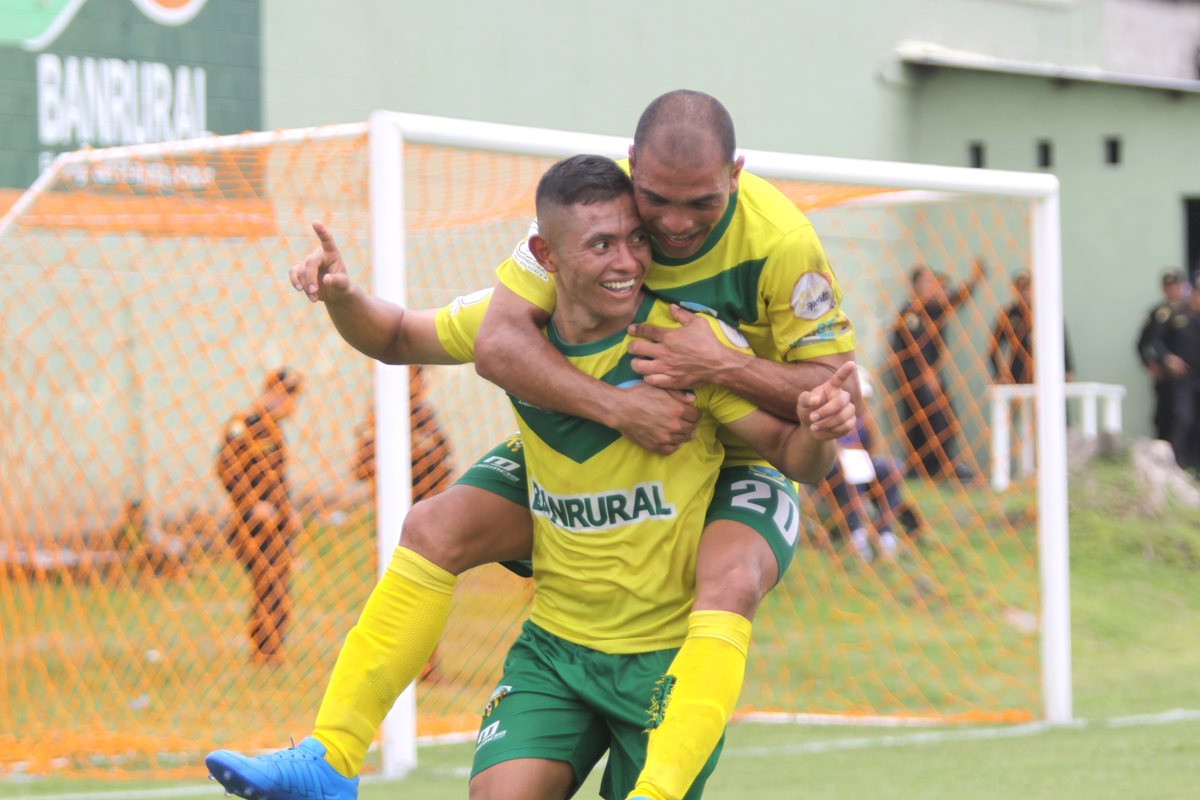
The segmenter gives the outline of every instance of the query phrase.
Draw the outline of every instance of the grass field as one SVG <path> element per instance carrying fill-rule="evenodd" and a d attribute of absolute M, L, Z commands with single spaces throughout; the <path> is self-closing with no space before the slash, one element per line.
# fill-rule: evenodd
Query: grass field
<path fill-rule="evenodd" d="M 1072 611 L 1076 726 L 1056 730 L 1033 725 L 885 729 L 741 724 L 731 727 L 725 754 L 705 796 L 718 800 L 866 797 L 886 798 L 1189 798 L 1200 796 L 1200 599 L 1200 513 L 1174 509 L 1158 519 L 1143 516 L 1125 464 L 1100 464 L 1072 479 Z M 441 798 L 464 797 L 471 745 L 423 746 L 418 770 L 404 783 L 366 782 L 360 795 L 365 800 L 402 797 Z M 216 784 L 45 780 L 0 783 L 0 797 L 220 797 Z M 596 796 L 591 783 L 579 796 Z"/>

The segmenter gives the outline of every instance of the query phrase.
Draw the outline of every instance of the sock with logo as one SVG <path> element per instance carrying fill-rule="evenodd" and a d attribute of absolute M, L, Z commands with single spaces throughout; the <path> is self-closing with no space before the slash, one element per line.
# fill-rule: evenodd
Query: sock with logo
<path fill-rule="evenodd" d="M 668 676 L 674 678 L 659 725 L 649 731 L 646 762 L 630 797 L 654 800 L 679 800 L 684 797 L 716 747 L 735 706 L 742 686 L 751 632 L 751 622 L 739 615 L 723 611 L 695 611 L 690 615 L 687 638 L 668 669 Z"/>
<path fill-rule="evenodd" d="M 386 571 L 372 592 L 356 625 L 350 630 L 341 649 L 316 718 L 313 736 L 326 746 L 326 760 L 342 775 L 353 777 L 359 773 L 368 748 L 382 722 L 403 690 L 417 677 L 440 639 L 447 617 L 457 577 L 403 546 L 397 548 Z"/>

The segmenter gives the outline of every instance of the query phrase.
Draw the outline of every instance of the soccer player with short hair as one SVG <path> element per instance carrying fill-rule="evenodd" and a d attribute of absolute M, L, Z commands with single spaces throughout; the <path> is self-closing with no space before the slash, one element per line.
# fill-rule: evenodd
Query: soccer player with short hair
<path fill-rule="evenodd" d="M 670 93 L 650 104 L 640 123 L 629 161 L 639 209 L 647 219 L 653 246 L 647 285 L 682 305 L 713 311 L 735 337 L 743 333 L 758 357 L 725 348 L 707 322 L 673 308 L 681 327 L 641 323 L 636 329 L 650 340 L 631 344 L 632 366 L 646 381 L 619 389 L 575 370 L 541 333 L 553 302 L 553 285 L 524 242 L 502 267 L 498 291 L 469 294 L 438 312 L 403 310 L 354 288 L 330 234 L 316 223 L 321 247 L 291 269 L 293 287 L 324 303 L 336 328 L 353 347 L 386 363 L 455 363 L 473 359 L 479 341 L 480 373 L 541 407 L 593 420 L 656 452 L 669 453 L 687 441 L 699 416 L 687 392 L 658 389 L 722 385 L 781 415 L 795 416 L 795 394 L 818 386 L 853 355 L 853 332 L 840 307 L 841 293 L 810 224 L 789 200 L 763 180 L 742 172 L 728 114 L 715 98 L 687 91 Z M 486 455 L 444 494 L 414 506 L 405 520 L 402 543 L 340 653 L 314 728 L 316 770 L 331 764 L 340 775 L 356 776 L 375 731 L 401 691 L 418 673 L 442 633 L 457 575 L 478 564 L 528 558 L 531 547 L 527 489 L 519 452 L 501 444 L 492 454 L 514 463 L 514 470 L 496 470 Z M 672 667 L 671 711 L 651 733 L 643 796 L 680 798 L 719 739 L 742 685 L 750 620 L 763 596 L 781 577 L 791 559 L 799 527 L 776 514 L 786 496 L 757 473 L 754 455 L 730 446 L 699 547 L 696 581 L 696 622 Z M 808 414 L 813 436 L 831 441 L 853 429 L 853 414 L 843 419 L 820 403 Z"/>
<path fill-rule="evenodd" d="M 688 633 L 697 546 L 724 452 L 716 436 L 719 423 L 797 480 L 815 482 L 827 472 L 835 455 L 832 443 L 814 438 L 806 423 L 784 422 L 725 389 L 711 385 L 696 390 L 694 406 L 702 412 L 694 436 L 669 455 L 653 454 L 600 424 L 512 400 L 522 437 L 533 519 L 533 603 L 530 618 L 510 653 L 479 733 L 471 789 L 472 798 L 568 798 L 604 751 L 611 746 L 604 782 L 606 797 L 621 798 L 632 789 L 645 757 L 647 709 L 669 694 L 668 666 Z M 556 283 L 558 302 L 545 330 L 546 339 L 580 371 L 615 387 L 637 378 L 628 349 L 631 323 L 676 328 L 667 303 L 641 291 L 650 250 L 633 201 L 632 184 L 612 160 L 597 156 L 578 156 L 559 162 L 544 174 L 537 191 L 538 232 L 529 241 L 531 253 Z M 775 470 L 762 468 L 755 475 L 778 490 L 786 525 L 798 524 L 799 510 L 793 486 Z M 706 753 L 687 798 L 699 797 L 716 758 Z M 823 386 L 820 395 L 837 392 L 854 368 L 849 364 Z M 748 646 L 749 624 L 728 632 L 743 650 Z M 724 346 L 734 348 L 715 320 L 707 321 Z M 809 408 L 810 392 L 797 396 L 799 417 Z M 840 393 L 841 405 L 852 413 L 848 394 Z"/>

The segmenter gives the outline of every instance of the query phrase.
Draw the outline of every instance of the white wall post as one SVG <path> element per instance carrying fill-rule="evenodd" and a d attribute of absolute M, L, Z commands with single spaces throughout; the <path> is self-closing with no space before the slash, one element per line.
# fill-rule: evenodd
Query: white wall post
<path fill-rule="evenodd" d="M 1001 492 L 1007 490 L 1010 482 L 1010 398 L 996 390 L 998 387 L 992 386 L 989 392 L 990 399 L 992 475 L 991 484 L 994 491 Z"/>
<path fill-rule="evenodd" d="M 1124 393 L 1123 387 L 1115 387 L 1105 394 L 1103 399 L 1102 430 L 1109 434 L 1119 434 L 1122 430 L 1121 400 Z"/>
<path fill-rule="evenodd" d="M 1019 474 L 1022 479 L 1026 479 L 1034 474 L 1036 466 L 1035 461 L 1035 452 L 1036 446 L 1034 424 L 1035 407 L 1034 396 L 1022 396 L 1019 401 L 1019 439 L 1021 450 L 1019 457 L 1020 470 Z"/>
<path fill-rule="evenodd" d="M 1096 439 L 1098 434 L 1097 419 L 1097 394 L 1093 388 L 1087 386 L 1081 397 L 1081 419 L 1082 433 L 1085 440 L 1092 441 Z"/>

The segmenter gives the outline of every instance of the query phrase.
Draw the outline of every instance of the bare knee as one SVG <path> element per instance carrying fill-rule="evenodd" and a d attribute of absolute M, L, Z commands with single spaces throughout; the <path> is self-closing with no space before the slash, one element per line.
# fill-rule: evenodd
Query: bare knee
<path fill-rule="evenodd" d="M 727 527 L 719 528 L 712 526 L 706 530 L 699 549 L 697 561 L 695 610 L 718 610 L 727 611 L 752 619 L 763 599 L 775 584 L 778 573 L 777 560 L 772 549 L 762 537 L 747 527 L 733 523 L 716 523 Z"/>
<path fill-rule="evenodd" d="M 406 516 L 401 533 L 401 543 L 409 549 L 447 571 L 456 575 L 481 564 L 504 560 L 517 560 L 529 558 L 532 545 L 531 525 L 527 509 L 511 501 L 472 487 L 456 485 L 444 492 L 413 505 Z"/>
<path fill-rule="evenodd" d="M 418 502 L 411 507 L 406 516 L 402 528 L 401 541 L 404 546 L 451 573 L 457 575 L 473 566 L 471 555 L 479 543 L 472 543 L 470 533 L 462 526 L 447 523 L 447 517 L 439 513 L 439 496 Z"/>
<path fill-rule="evenodd" d="M 694 610 L 721 610 L 738 614 L 748 619 L 752 619 L 758 607 L 771 587 L 763 585 L 762 570 L 755 565 L 739 564 L 719 575 L 703 580 L 698 573 Z"/>

